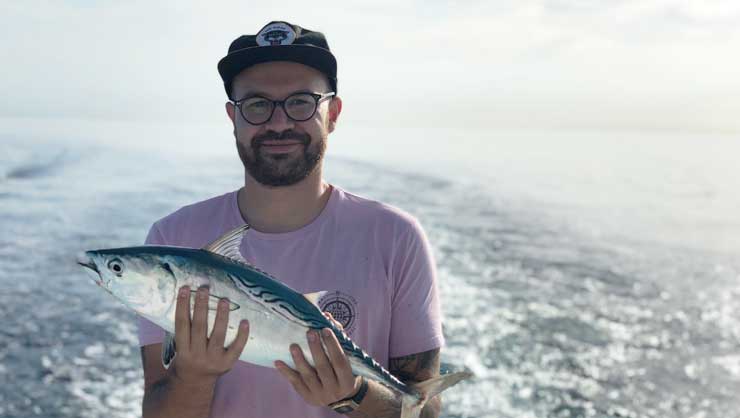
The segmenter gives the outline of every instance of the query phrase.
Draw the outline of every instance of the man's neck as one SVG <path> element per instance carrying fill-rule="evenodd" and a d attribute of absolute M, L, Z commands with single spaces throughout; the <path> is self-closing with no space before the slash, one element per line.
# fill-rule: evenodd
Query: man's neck
<path fill-rule="evenodd" d="M 312 222 L 323 210 L 331 194 L 331 186 L 322 180 L 320 167 L 308 177 L 295 185 L 278 187 L 267 187 L 258 183 L 249 175 L 245 174 L 245 186 L 238 192 L 238 206 L 243 219 L 255 230 L 267 233 L 282 233 L 296 230 Z"/>

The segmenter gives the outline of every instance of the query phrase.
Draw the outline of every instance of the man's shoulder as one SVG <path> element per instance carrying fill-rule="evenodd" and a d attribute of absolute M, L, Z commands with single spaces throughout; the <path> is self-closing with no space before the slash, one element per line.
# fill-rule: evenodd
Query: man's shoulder
<path fill-rule="evenodd" d="M 212 239 L 213 229 L 231 221 L 235 196 L 236 191 L 232 191 L 184 206 L 156 221 L 153 225 L 165 239 L 168 245 L 194 246 L 202 244 Z"/>
<path fill-rule="evenodd" d="M 343 211 L 348 215 L 352 222 L 370 222 L 377 225 L 394 229 L 396 233 L 406 233 L 418 231 L 421 229 L 419 222 L 416 217 L 404 210 L 394 205 L 340 189 L 341 198 Z"/>

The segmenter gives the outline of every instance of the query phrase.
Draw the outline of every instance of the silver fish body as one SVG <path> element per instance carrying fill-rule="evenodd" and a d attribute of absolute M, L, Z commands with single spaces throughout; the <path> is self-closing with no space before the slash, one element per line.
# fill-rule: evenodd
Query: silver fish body
<path fill-rule="evenodd" d="M 247 319 L 250 323 L 249 339 L 239 360 L 272 368 L 278 359 L 295 368 L 289 349 L 291 344 L 299 345 L 310 364 L 314 364 L 306 339 L 307 330 L 329 328 L 333 331 L 348 359 L 355 374 L 374 380 L 402 394 L 404 409 L 403 418 L 417 416 L 426 401 L 443 390 L 470 376 L 467 372 L 453 373 L 414 386 L 406 385 L 391 374 L 353 342 L 345 333 L 325 317 L 315 303 L 321 293 L 302 295 L 269 275 L 244 261 L 238 253 L 239 243 L 248 226 L 244 226 L 226 234 L 204 249 L 197 249 L 169 246 L 142 246 L 88 251 L 78 258 L 78 263 L 96 272 L 96 282 L 131 309 L 161 327 L 171 335 L 175 330 L 175 309 L 178 289 L 186 285 L 191 287 L 191 310 L 194 306 L 195 290 L 202 286 L 209 286 L 209 309 L 215 310 L 219 301 L 225 297 L 231 302 L 225 342 L 226 347 L 236 338 L 239 321 Z M 208 334 L 213 330 L 215 315 L 213 311 L 208 317 Z M 163 347 L 163 356 L 167 355 L 168 347 Z"/>

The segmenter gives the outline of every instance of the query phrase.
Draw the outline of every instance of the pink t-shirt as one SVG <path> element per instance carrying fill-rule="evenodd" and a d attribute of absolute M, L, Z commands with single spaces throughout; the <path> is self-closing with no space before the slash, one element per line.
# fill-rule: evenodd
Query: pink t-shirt
<path fill-rule="evenodd" d="M 241 253 L 248 262 L 269 273 L 297 291 L 307 293 L 325 290 L 329 292 L 318 302 L 323 311 L 329 311 L 343 324 L 351 339 L 387 369 L 389 359 L 439 348 L 444 344 L 434 262 L 426 236 L 416 219 L 399 209 L 354 195 L 333 186 L 329 201 L 319 216 L 308 225 L 288 233 L 268 234 L 253 230 L 246 231 L 241 247 Z M 210 416 L 223 418 L 238 417 L 263 418 L 292 417 L 341 417 L 329 409 L 308 405 L 276 370 L 238 361 L 232 370 L 222 376 L 217 383 Z M 145 243 L 156 245 L 172 245 L 201 248 L 230 230 L 244 224 L 234 191 L 183 208 L 156 222 L 149 233 Z M 142 346 L 163 342 L 164 330 L 144 319 L 139 317 L 139 339 Z"/>

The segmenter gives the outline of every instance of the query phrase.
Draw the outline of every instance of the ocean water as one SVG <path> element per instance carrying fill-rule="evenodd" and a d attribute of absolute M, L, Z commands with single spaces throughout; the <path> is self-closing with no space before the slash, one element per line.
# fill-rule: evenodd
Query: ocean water
<path fill-rule="evenodd" d="M 700 135 L 675 137 L 652 134 L 477 134 L 476 138 L 455 137 L 454 132 L 437 132 L 433 138 L 414 132 L 396 132 L 397 138 L 381 143 L 357 131 L 330 145 L 325 177 L 348 190 L 398 206 L 418 217 L 428 233 L 438 264 L 447 346 L 442 352 L 446 369 L 470 368 L 477 377 L 445 392 L 443 417 L 740 417 L 740 199 L 740 173 L 733 161 L 740 152 L 739 137 Z M 125 142 L 64 140 L 50 134 L 29 137 L 5 134 L 0 139 L 0 366 L 0 417 L 139 417 L 143 382 L 133 314 L 98 289 L 73 261 L 79 250 L 140 244 L 151 222 L 183 205 L 239 187 L 243 175 L 237 157 L 228 153 L 148 152 L 146 141 L 133 145 Z"/>

